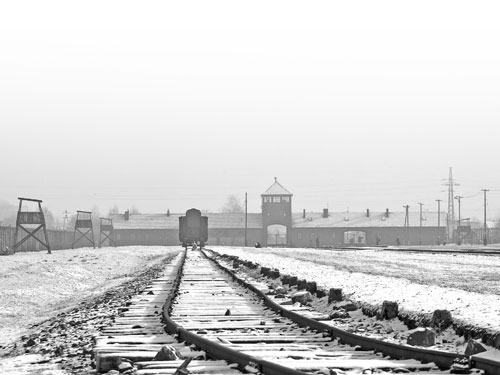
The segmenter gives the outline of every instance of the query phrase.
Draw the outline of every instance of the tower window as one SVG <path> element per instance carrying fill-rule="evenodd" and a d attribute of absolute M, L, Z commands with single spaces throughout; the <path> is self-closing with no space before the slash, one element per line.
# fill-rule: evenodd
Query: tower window
<path fill-rule="evenodd" d="M 272 198 L 274 203 L 277 203 L 281 202 L 281 197 L 277 196 L 273 197 Z"/>
<path fill-rule="evenodd" d="M 282 197 L 282 202 L 284 202 L 289 203 L 290 201 L 290 197 Z"/>
<path fill-rule="evenodd" d="M 265 197 L 264 198 L 264 202 L 268 203 L 272 202 L 272 198 L 273 197 L 267 196 Z"/>

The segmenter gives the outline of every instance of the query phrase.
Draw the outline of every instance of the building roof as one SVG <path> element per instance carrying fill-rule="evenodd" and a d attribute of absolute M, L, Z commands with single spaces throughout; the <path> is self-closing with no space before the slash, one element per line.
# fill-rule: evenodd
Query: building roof
<path fill-rule="evenodd" d="M 125 214 L 115 214 L 111 215 L 114 229 L 179 229 L 179 217 L 186 214 L 172 213 L 168 216 L 165 214 L 129 214 L 129 220 L 125 220 Z M 245 213 L 209 213 L 205 214 L 201 214 L 208 217 L 208 225 L 209 229 L 232 229 L 239 228 L 243 229 L 245 226 Z M 248 213 L 247 220 L 247 227 L 250 229 L 258 229 L 262 228 L 262 214 Z"/>
<path fill-rule="evenodd" d="M 261 195 L 275 195 L 284 196 L 282 195 L 288 196 L 292 196 L 293 194 L 291 193 L 278 182 L 276 176 L 275 178 L 275 182 Z"/>
<path fill-rule="evenodd" d="M 173 213 L 168 216 L 165 214 L 129 214 L 129 220 L 125 220 L 125 214 L 113 214 L 109 216 L 113 221 L 113 225 L 114 229 L 160 229 L 179 228 L 179 218 L 180 214 Z"/>
<path fill-rule="evenodd" d="M 405 227 L 405 212 L 389 212 L 388 218 L 385 212 L 371 212 L 369 217 L 366 216 L 366 212 L 350 212 L 346 213 L 338 212 L 330 212 L 327 218 L 324 218 L 322 213 L 307 213 L 303 219 L 303 213 L 298 214 L 294 213 L 292 216 L 292 227 L 297 228 L 357 228 L 380 227 Z M 438 216 L 437 212 L 424 212 L 422 215 L 422 227 L 438 227 Z M 409 227 L 420 227 L 420 216 L 419 212 L 409 212 Z M 440 226 L 446 226 L 446 216 L 444 212 L 441 212 Z"/>
<path fill-rule="evenodd" d="M 226 228 L 245 228 L 245 213 L 214 213 L 212 214 L 207 214 L 208 218 L 208 229 L 215 228 L 219 229 Z M 258 213 L 247 213 L 247 227 L 251 229 L 262 229 L 262 214 Z"/>
<path fill-rule="evenodd" d="M 347 213 L 337 212 L 330 212 L 327 218 L 324 218 L 322 213 L 308 212 L 303 219 L 303 213 L 292 213 L 292 228 L 358 228 L 381 227 L 404 227 L 405 221 L 405 212 L 390 212 L 387 218 L 385 212 L 370 212 L 370 216 L 366 217 L 366 212 L 351 212 Z M 114 229 L 179 229 L 179 217 L 186 214 L 173 213 L 168 216 L 164 214 L 130 214 L 127 222 L 124 214 L 117 214 L 111 215 Z M 245 225 L 245 213 L 208 213 L 201 215 L 208 216 L 208 229 L 243 229 Z M 250 229 L 262 229 L 262 213 L 248 213 L 246 226 Z M 422 227 L 437 227 L 438 223 L 437 212 L 423 212 L 422 217 Z M 420 217 L 419 212 L 409 212 L 409 223 L 411 227 L 420 227 Z M 440 225 L 444 227 L 446 223 L 446 214 L 442 211 Z"/>

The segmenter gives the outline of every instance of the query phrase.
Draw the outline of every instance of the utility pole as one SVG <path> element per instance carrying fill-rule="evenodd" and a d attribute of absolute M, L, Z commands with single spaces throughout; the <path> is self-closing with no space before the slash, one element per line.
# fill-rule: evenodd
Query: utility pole
<path fill-rule="evenodd" d="M 63 220 L 63 231 L 67 230 L 66 229 L 66 223 L 68 218 L 68 214 L 67 210 L 65 210 Z"/>
<path fill-rule="evenodd" d="M 483 245 L 485 245 L 486 246 L 488 242 L 487 229 L 487 224 L 486 219 L 487 213 L 486 215 L 487 202 L 486 193 L 490 190 L 486 189 L 481 189 L 484 193 L 484 228 Z"/>
<path fill-rule="evenodd" d="M 455 183 L 453 177 L 452 173 L 452 169 L 450 166 L 449 171 L 449 176 L 444 185 L 448 187 L 448 203 L 447 228 L 447 234 L 448 240 L 452 240 L 453 232 L 455 225 L 454 197 L 454 186 L 458 186 L 461 184 Z"/>
<path fill-rule="evenodd" d="M 461 205 L 461 199 L 464 197 L 460 196 L 457 196 L 454 198 L 458 200 L 458 217 L 457 236 L 457 244 L 460 245 L 461 245 Z"/>
<path fill-rule="evenodd" d="M 246 248 L 247 244 L 247 230 L 248 226 L 247 215 L 248 215 L 247 208 L 247 191 L 245 194 L 245 234 L 244 245 Z"/>
<path fill-rule="evenodd" d="M 407 246 L 411 245 L 410 244 L 410 238 L 409 221 L 409 205 L 406 205 L 402 207 L 406 208 L 405 209 L 405 225 L 407 233 Z"/>
<path fill-rule="evenodd" d="M 438 225 L 437 240 L 437 244 L 440 245 L 440 202 L 443 201 L 439 199 L 435 200 L 438 202 Z"/>
<path fill-rule="evenodd" d="M 422 245 L 422 209 L 423 203 L 418 203 L 420 207 L 420 216 L 419 233 L 419 244 Z"/>

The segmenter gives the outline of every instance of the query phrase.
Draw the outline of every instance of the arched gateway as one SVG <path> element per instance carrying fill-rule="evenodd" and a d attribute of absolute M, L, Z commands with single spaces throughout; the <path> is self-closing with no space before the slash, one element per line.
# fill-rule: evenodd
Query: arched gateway
<path fill-rule="evenodd" d="M 267 228 L 267 245 L 270 246 L 286 246 L 287 244 L 287 227 L 283 225 L 277 224 L 272 224 L 274 225 L 269 225 Z"/>
<path fill-rule="evenodd" d="M 290 236 L 292 224 L 292 194 L 279 183 L 275 176 L 275 182 L 261 195 L 262 199 L 262 210 L 263 232 L 262 238 L 265 240 L 265 244 L 269 246 L 291 246 L 291 236 Z"/>

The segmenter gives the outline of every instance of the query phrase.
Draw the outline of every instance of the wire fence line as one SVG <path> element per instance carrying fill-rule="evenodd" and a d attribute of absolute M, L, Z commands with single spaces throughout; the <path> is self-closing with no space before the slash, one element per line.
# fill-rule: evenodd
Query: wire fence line
<path fill-rule="evenodd" d="M 47 230 L 47 233 L 50 246 L 52 250 L 70 249 L 73 241 L 73 231 L 53 230 Z M 0 226 L 0 250 L 4 250 L 6 246 L 7 248 L 12 249 L 15 243 L 15 227 L 7 226 Z M 33 238 L 30 238 L 15 251 L 20 252 L 26 252 L 46 250 L 45 247 Z M 43 232 L 41 230 L 34 235 L 43 240 L 44 241 Z M 26 234 L 20 229 L 18 236 L 18 240 Z M 75 247 L 89 246 L 85 243 L 81 244 L 76 243 Z"/>

